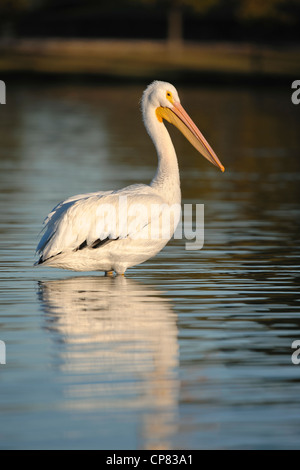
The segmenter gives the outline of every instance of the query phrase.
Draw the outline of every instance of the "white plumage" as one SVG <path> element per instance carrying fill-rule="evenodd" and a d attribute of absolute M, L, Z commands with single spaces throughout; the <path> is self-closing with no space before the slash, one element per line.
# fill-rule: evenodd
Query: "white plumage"
<path fill-rule="evenodd" d="M 132 185 L 117 191 L 97 192 L 70 197 L 57 205 L 49 214 L 45 220 L 44 233 L 37 247 L 37 252 L 40 256 L 36 265 L 40 264 L 79 271 L 92 271 L 97 270 L 124 274 L 127 268 L 145 261 L 159 252 L 173 235 L 180 218 L 180 205 L 181 199 L 179 173 L 176 154 L 168 132 L 163 122 L 163 118 L 176 125 L 196 148 L 210 161 L 224 171 L 224 168 L 203 136 L 182 107 L 176 90 L 170 83 L 155 81 L 144 92 L 142 102 L 144 124 L 156 148 L 158 157 L 158 166 L 156 174 L 149 186 L 140 184 Z"/>

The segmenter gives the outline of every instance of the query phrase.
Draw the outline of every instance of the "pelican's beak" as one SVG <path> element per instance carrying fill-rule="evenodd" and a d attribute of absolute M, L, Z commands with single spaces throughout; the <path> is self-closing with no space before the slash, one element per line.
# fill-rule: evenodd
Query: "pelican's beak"
<path fill-rule="evenodd" d="M 213 164 L 221 169 L 222 172 L 226 171 L 224 167 L 221 163 L 217 156 L 200 131 L 192 120 L 181 105 L 180 103 L 174 102 L 172 108 L 166 107 L 160 107 L 156 109 L 156 113 L 159 120 L 162 121 L 162 118 L 175 125 L 183 134 L 196 149 L 208 160 Z"/>

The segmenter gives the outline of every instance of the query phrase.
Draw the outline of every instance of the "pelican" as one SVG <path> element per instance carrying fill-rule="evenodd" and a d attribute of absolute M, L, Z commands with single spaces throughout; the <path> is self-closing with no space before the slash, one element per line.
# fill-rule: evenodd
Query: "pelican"
<path fill-rule="evenodd" d="M 158 160 L 157 171 L 150 185 L 134 184 L 119 190 L 103 191 L 77 195 L 60 202 L 49 214 L 44 221 L 43 234 L 36 250 L 39 258 L 35 265 L 42 265 L 78 271 L 104 271 L 106 275 L 124 274 L 127 268 L 142 263 L 160 252 L 173 235 L 180 218 L 180 209 L 181 197 L 179 171 L 176 153 L 169 134 L 164 124 L 165 120 L 175 125 L 198 151 L 208 160 L 223 172 L 224 167 L 202 134 L 182 106 L 176 88 L 168 82 L 155 81 L 146 88 L 143 94 L 141 104 L 144 125 L 156 149 Z M 164 217 L 169 210 L 169 217 Z"/>

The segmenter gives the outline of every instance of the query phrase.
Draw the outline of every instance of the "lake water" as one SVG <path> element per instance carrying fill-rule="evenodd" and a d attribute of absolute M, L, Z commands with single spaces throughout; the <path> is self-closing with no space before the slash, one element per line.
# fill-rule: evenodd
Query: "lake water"
<path fill-rule="evenodd" d="M 157 156 L 140 120 L 139 101 L 143 88 L 136 86 L 102 86 L 79 84 L 7 85 L 7 104 L 0 107 L 1 269 L 0 289 L 1 295 L 0 339 L 6 343 L 6 365 L 0 365 L 0 449 L 77 448 L 122 449 L 249 449 L 300 448 L 300 366 L 292 363 L 292 342 L 300 339 L 299 267 L 300 263 L 300 106 L 292 105 L 290 83 L 283 89 L 178 88 L 183 104 L 227 168 L 224 174 L 201 157 L 175 129 L 170 130 L 180 161 L 183 202 L 205 205 L 205 244 L 201 251 L 186 251 L 184 240 L 173 240 L 156 258 L 128 270 L 125 278 L 104 278 L 101 273 L 79 273 L 32 266 L 42 220 L 57 202 L 73 194 L 116 188 L 137 182 L 149 183 L 155 171 Z"/>

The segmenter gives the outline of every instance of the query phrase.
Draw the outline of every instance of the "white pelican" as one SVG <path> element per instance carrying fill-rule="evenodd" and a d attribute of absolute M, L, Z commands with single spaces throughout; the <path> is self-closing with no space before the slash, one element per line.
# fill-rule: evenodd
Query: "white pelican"
<path fill-rule="evenodd" d="M 175 87 L 169 83 L 154 80 L 144 92 L 142 99 L 142 113 L 145 126 L 156 148 L 158 159 L 157 171 L 150 185 L 137 184 L 129 186 L 120 190 L 90 193 L 71 197 L 59 203 L 50 213 L 44 221 L 44 233 L 37 247 L 37 253 L 41 256 L 35 264 L 68 269 L 78 271 L 105 271 L 106 275 L 124 274 L 127 268 L 141 263 L 156 255 L 166 244 L 173 235 L 180 218 L 180 207 L 181 197 L 178 164 L 175 150 L 168 132 L 163 122 L 164 119 L 175 125 L 198 151 L 208 160 L 224 172 L 224 167 L 202 134 L 182 107 Z M 165 212 L 171 207 L 174 209 L 168 217 L 164 217 Z M 162 233 L 162 225 L 169 230 Z"/>

